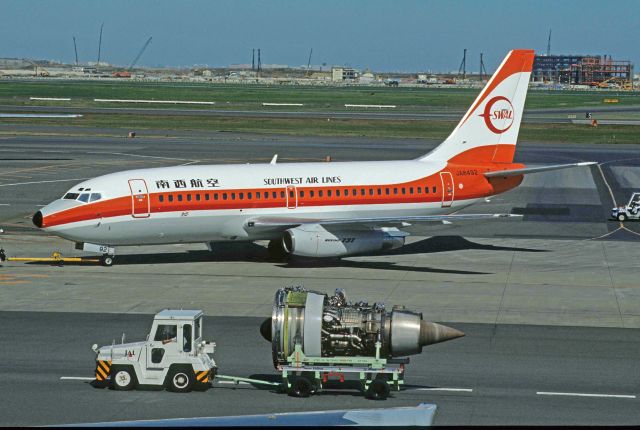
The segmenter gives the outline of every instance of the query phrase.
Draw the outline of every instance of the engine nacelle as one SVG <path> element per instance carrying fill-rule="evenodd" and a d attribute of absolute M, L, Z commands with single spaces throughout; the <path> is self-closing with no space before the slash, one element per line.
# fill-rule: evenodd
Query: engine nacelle
<path fill-rule="evenodd" d="M 283 238 L 283 247 L 286 252 L 293 255 L 307 257 L 340 257 L 378 251 L 395 249 L 404 246 L 405 238 L 408 234 L 397 229 L 365 230 L 361 231 L 355 230 L 329 231 L 317 224 L 299 226 L 285 231 Z"/>

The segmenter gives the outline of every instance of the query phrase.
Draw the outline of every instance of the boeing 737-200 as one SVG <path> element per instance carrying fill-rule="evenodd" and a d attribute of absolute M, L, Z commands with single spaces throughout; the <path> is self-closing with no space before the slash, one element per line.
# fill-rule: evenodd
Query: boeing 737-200
<path fill-rule="evenodd" d="M 85 181 L 73 187 L 61 198 L 44 207 L 33 216 L 34 225 L 46 231 L 75 242 L 78 249 L 102 253 L 103 264 L 112 265 L 116 246 L 205 242 L 210 248 L 214 242 L 269 240 L 269 251 L 307 257 L 338 257 L 403 247 L 407 233 L 399 229 L 409 223 L 498 217 L 498 214 L 455 214 L 459 210 L 476 202 L 514 188 L 522 182 L 524 174 L 594 164 L 586 162 L 528 168 L 513 161 L 534 55 L 533 50 L 512 50 L 507 56 L 448 138 L 429 153 L 414 160 L 359 162 L 279 163 L 239 165 L 195 165 L 131 170 L 109 174 Z"/>

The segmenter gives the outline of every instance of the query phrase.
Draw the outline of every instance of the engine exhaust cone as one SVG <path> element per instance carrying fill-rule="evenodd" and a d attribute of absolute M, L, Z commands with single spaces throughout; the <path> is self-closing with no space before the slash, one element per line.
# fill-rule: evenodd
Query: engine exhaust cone
<path fill-rule="evenodd" d="M 264 339 L 271 343 L 272 339 L 272 319 L 270 318 L 266 318 L 263 322 L 260 327 L 260 332 Z"/>
<path fill-rule="evenodd" d="M 457 329 L 435 323 L 429 322 L 422 320 L 420 323 L 420 342 L 421 346 L 425 346 L 447 341 L 465 336 L 465 334 Z"/>

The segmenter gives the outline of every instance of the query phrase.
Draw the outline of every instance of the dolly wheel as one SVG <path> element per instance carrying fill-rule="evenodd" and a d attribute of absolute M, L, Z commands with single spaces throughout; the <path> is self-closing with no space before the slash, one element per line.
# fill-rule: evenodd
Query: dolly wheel
<path fill-rule="evenodd" d="M 385 400 L 388 396 L 390 392 L 389 386 L 386 380 L 380 379 L 376 379 L 371 382 L 368 388 L 366 394 L 366 398 L 374 400 Z"/>
<path fill-rule="evenodd" d="M 618 215 L 617 218 L 620 222 L 622 222 L 626 221 L 627 217 L 626 215 L 621 213 L 621 214 Z"/>
<path fill-rule="evenodd" d="M 313 390 L 313 386 L 309 379 L 303 376 L 298 376 L 293 382 L 288 395 L 295 397 L 306 398 L 310 396 Z"/>
<path fill-rule="evenodd" d="M 100 263 L 104 266 L 109 267 L 113 265 L 114 261 L 114 256 L 108 255 L 109 254 L 104 254 L 100 259 Z"/>

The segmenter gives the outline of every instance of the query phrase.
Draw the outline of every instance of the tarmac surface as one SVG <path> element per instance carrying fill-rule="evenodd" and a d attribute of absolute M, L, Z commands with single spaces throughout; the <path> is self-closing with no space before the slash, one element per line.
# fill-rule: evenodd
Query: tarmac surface
<path fill-rule="evenodd" d="M 432 401 L 438 405 L 437 424 L 639 424 L 638 410 L 638 390 L 640 329 L 640 223 L 609 221 L 611 207 L 626 202 L 640 177 L 639 146 L 520 143 L 515 160 L 533 165 L 598 160 L 599 166 L 528 175 L 520 187 L 465 210 L 469 213 L 518 213 L 522 219 L 445 224 L 417 224 L 407 228 L 412 234 L 406 246 L 389 254 L 320 261 L 296 260 L 284 264 L 268 260 L 264 243 L 220 245 L 210 252 L 201 244 L 118 248 L 114 267 L 5 263 L 0 268 L 0 318 L 8 336 L 0 338 L 0 386 L 13 395 L 0 424 L 45 424 L 187 416 L 200 416 L 406 405 Z M 328 292 L 343 287 L 351 299 L 401 304 L 423 312 L 427 320 L 447 323 L 468 333 L 465 338 L 428 348 L 410 364 L 407 382 L 416 385 L 380 405 L 348 394 L 328 394 L 309 400 L 294 399 L 250 387 L 217 387 L 208 392 L 183 396 L 161 392 L 116 393 L 109 390 L 97 390 L 80 381 L 59 381 L 60 376 L 92 376 L 94 355 L 88 347 L 93 343 L 109 343 L 126 331 L 128 340 L 143 338 L 154 312 L 166 307 L 200 308 L 213 317 L 204 331 L 221 346 L 216 358 L 225 374 L 272 374 L 268 344 L 258 335 L 259 318 L 270 315 L 274 291 L 284 286 L 299 285 Z M 47 256 L 56 249 L 69 256 L 77 254 L 72 243 L 41 233 L 30 223 L 32 214 L 82 180 L 118 170 L 184 164 L 267 162 L 278 152 L 280 162 L 323 160 L 328 154 L 336 161 L 416 158 L 438 143 L 412 139 L 325 138 L 219 133 L 171 133 L 160 130 L 129 140 L 124 130 L 93 130 L 96 136 L 73 135 L 73 127 L 41 128 L 5 127 L 0 140 L 0 242 L 10 256 Z M 623 397 L 594 397 L 535 394 L 541 392 L 623 395 Z M 468 388 L 474 391 L 442 392 L 416 390 L 428 387 Z"/>
<path fill-rule="evenodd" d="M 0 312 L 0 322 L 6 334 L 0 341 L 0 390 L 10 394 L 3 399 L 2 425 L 46 425 L 128 420 L 275 413 L 279 412 L 412 406 L 425 402 L 438 405 L 435 421 L 437 425 L 549 425 L 561 423 L 567 425 L 637 425 L 640 420 L 640 369 L 637 358 L 640 353 L 640 331 L 627 329 L 478 324 L 455 324 L 467 337 L 427 347 L 406 366 L 405 387 L 383 402 L 368 401 L 350 386 L 341 386 L 306 399 L 295 398 L 256 386 L 217 383 L 209 391 L 179 394 L 162 391 L 140 391 L 122 392 L 93 388 L 87 380 L 62 378 L 92 378 L 96 358 L 90 348 L 93 343 L 104 345 L 119 342 L 124 331 L 127 341 L 143 340 L 151 324 L 152 315 L 87 313 L 25 312 Z M 263 318 L 216 317 L 204 319 L 204 337 L 217 343 L 215 358 L 221 374 L 276 381 L 278 376 L 271 363 L 270 344 L 260 337 L 258 328 Z"/>
<path fill-rule="evenodd" d="M 316 118 L 376 120 L 441 120 L 458 121 L 465 111 L 460 110 L 450 110 L 434 112 L 420 112 L 400 111 L 379 108 L 343 110 L 311 111 L 272 109 L 274 108 L 252 109 L 204 108 L 199 107 L 185 108 L 165 107 L 161 108 L 121 106 L 113 107 L 39 106 L 0 105 L 0 112 L 7 113 L 74 114 L 116 114 L 207 117 L 280 118 Z M 529 109 L 524 111 L 523 120 L 530 123 L 570 123 L 569 114 L 582 119 L 587 111 L 592 113 L 639 112 L 640 106 L 617 106 L 569 108 Z"/>

